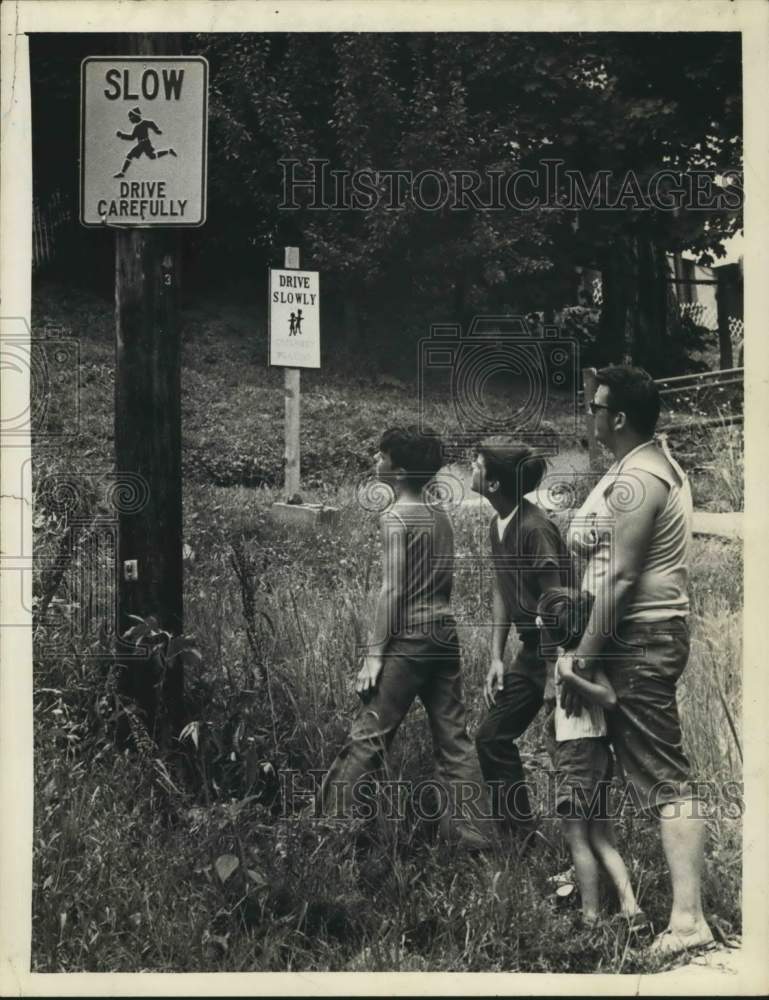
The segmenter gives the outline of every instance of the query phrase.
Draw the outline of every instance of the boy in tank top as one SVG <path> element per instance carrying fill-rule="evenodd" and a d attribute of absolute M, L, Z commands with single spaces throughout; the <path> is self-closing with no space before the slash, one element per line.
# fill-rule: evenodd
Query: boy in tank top
<path fill-rule="evenodd" d="M 376 468 L 378 480 L 392 488 L 394 502 L 381 517 L 383 552 L 383 579 L 367 653 L 355 684 L 362 703 L 345 744 L 322 781 L 317 804 L 323 813 L 350 817 L 356 804 L 370 806 L 371 801 L 364 789 L 370 787 L 370 776 L 380 769 L 399 726 L 418 696 L 429 716 L 439 785 L 443 789 L 440 828 L 447 838 L 473 850 L 489 846 L 479 823 L 491 810 L 484 807 L 485 788 L 473 746 L 467 732 L 456 624 L 451 609 L 454 551 L 453 528 L 445 512 L 429 501 L 425 491 L 443 464 L 441 442 L 434 433 L 413 426 L 388 430 L 381 438 Z M 369 775 L 366 787 L 360 781 Z"/>

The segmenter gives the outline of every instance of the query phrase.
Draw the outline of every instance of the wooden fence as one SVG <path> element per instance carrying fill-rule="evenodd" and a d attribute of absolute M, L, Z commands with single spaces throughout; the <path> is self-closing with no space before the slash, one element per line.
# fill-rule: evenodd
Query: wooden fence
<path fill-rule="evenodd" d="M 33 203 L 32 267 L 34 272 L 54 258 L 62 228 L 71 225 L 73 220 L 72 204 L 57 190 L 42 203 L 36 198 Z"/>

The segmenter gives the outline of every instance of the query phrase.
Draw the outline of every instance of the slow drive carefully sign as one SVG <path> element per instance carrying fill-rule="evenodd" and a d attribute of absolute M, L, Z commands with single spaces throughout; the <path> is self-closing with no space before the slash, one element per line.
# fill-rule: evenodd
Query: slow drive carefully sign
<path fill-rule="evenodd" d="M 208 64 L 203 57 L 112 57 L 92 56 L 83 60 L 81 72 L 81 118 L 80 221 L 87 226 L 190 227 L 204 224 L 206 213 L 207 102 Z"/>

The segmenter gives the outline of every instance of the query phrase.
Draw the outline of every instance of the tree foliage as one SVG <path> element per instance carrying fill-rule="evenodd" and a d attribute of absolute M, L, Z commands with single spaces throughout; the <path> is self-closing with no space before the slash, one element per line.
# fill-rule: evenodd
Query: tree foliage
<path fill-rule="evenodd" d="M 604 272 L 605 300 L 599 349 L 608 358 L 630 353 L 656 364 L 676 335 L 664 253 L 692 249 L 704 265 L 724 254 L 723 241 L 742 227 L 740 207 L 666 210 L 633 207 L 626 199 L 615 211 L 550 202 L 531 209 L 444 206 L 429 212 L 408 199 L 395 210 L 382 198 L 359 210 L 318 209 L 305 195 L 298 210 L 284 207 L 284 160 L 296 161 L 296 174 L 305 175 L 312 159 L 328 161 L 328 171 L 432 171 L 447 177 L 458 171 L 477 171 L 483 178 L 534 169 L 542 176 L 546 159 L 580 174 L 588 188 L 599 171 L 609 171 L 613 192 L 632 174 L 631 192 L 645 189 L 658 171 L 708 170 L 713 177 L 742 168 L 740 35 L 736 33 L 320 33 L 184 35 L 183 50 L 210 59 L 210 94 L 208 224 L 188 239 L 191 273 L 198 279 L 263 274 L 268 264 L 280 264 L 283 245 L 300 245 L 305 265 L 323 269 L 326 302 L 345 303 L 338 322 L 364 328 L 381 343 L 408 339 L 432 321 L 466 320 L 475 312 L 508 310 L 553 312 L 576 303 L 575 267 L 596 266 Z M 37 179 L 49 186 L 54 175 L 72 185 L 72 135 L 79 63 L 89 41 L 44 37 L 33 45 Z M 53 114 L 43 98 L 52 79 L 61 79 Z M 99 47 L 120 51 L 119 36 L 106 36 Z M 562 178 L 557 195 L 567 197 L 570 184 Z M 329 175 L 327 195 L 335 196 Z"/>

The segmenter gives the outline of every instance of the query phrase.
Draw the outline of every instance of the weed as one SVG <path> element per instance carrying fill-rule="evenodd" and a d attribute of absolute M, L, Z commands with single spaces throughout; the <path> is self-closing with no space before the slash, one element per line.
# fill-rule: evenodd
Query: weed
<path fill-rule="evenodd" d="M 375 820 L 361 829 L 320 824 L 300 815 L 311 770 L 327 768 L 343 741 L 356 701 L 353 688 L 357 651 L 371 621 L 378 567 L 376 517 L 352 502 L 351 473 L 367 468 L 378 431 L 416 415 L 413 388 L 387 390 L 308 376 L 303 404 L 303 451 L 312 480 L 303 494 L 345 506 L 340 526 L 320 528 L 311 540 L 269 520 L 268 507 L 279 495 L 275 473 L 260 485 L 237 456 L 265 452 L 277 470 L 282 398 L 277 374 L 246 365 L 245 340 L 207 361 L 209 346 L 198 330 L 185 342 L 185 447 L 187 456 L 219 454 L 226 475 L 192 467 L 185 483 L 185 611 L 200 653 L 185 664 L 185 717 L 159 741 L 127 704 L 120 704 L 114 663 L 93 631 L 73 635 L 67 608 L 88 594 L 37 571 L 34 593 L 47 607 L 35 630 L 35 792 L 33 962 L 34 971 L 245 971 L 249 970 L 643 972 L 645 960 L 612 924 L 596 934 L 580 929 L 574 911 L 553 908 L 547 878 L 567 859 L 556 819 L 543 819 L 543 831 L 557 851 L 533 852 L 523 863 L 505 843 L 478 858 L 460 854 L 437 839 L 434 828 L 408 811 L 402 821 Z M 707 914 L 730 935 L 740 931 L 741 629 L 741 551 L 737 544 L 696 539 L 691 563 L 692 655 L 679 689 L 687 750 L 697 778 L 715 785 L 703 886 Z M 471 732 L 482 718 L 482 683 L 489 657 L 487 522 L 466 506 L 453 512 L 460 563 L 453 592 L 463 652 L 464 685 Z M 111 463 L 111 399 L 102 378 L 83 382 L 81 433 L 66 449 L 34 452 L 36 485 L 58 470 L 94 473 L 93 461 Z M 656 925 L 663 926 L 671 901 L 659 838 L 650 820 L 624 814 L 617 823 L 620 848 L 630 863 L 640 902 Z M 428 729 L 418 704 L 401 727 L 389 761 L 389 776 L 417 782 L 433 771 Z M 34 511 L 37 566 L 52 565 L 67 525 L 42 495 Z M 539 718 L 520 743 L 529 777 L 544 790 L 549 767 Z M 111 365 L 107 343 L 95 336 L 82 342 L 82 366 Z M 121 750 L 112 737 L 121 711 L 133 728 L 134 740 Z M 95 525 L 86 520 L 69 550 L 75 563 Z M 452 415 L 438 398 L 430 403 L 443 425 Z M 173 655 L 172 638 L 160 636 L 163 656 Z M 741 468 L 737 438 L 729 463 Z M 90 499 L 87 515 L 99 514 L 99 503 Z"/>

